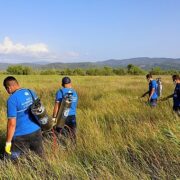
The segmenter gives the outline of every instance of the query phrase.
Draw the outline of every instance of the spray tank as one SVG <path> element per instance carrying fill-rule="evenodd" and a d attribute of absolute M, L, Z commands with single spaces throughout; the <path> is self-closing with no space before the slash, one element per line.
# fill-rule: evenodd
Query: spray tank
<path fill-rule="evenodd" d="M 56 127 L 59 128 L 63 128 L 65 124 L 65 121 L 69 114 L 70 109 L 72 102 L 72 95 L 73 95 L 72 91 L 68 91 L 68 92 L 63 98 L 61 103 L 60 108 L 57 115 L 57 119 L 55 120 L 57 120 Z"/>
<path fill-rule="evenodd" d="M 33 103 L 30 107 L 31 112 L 35 119 L 35 120 L 40 127 L 41 127 L 42 131 L 46 131 L 51 130 L 53 126 L 53 122 L 51 118 L 48 116 L 45 108 L 38 97 L 36 100 L 29 89 L 29 91 L 32 97 L 33 101 Z"/>
<path fill-rule="evenodd" d="M 157 78 L 156 80 L 157 84 L 157 93 L 158 97 L 161 97 L 162 95 L 162 90 L 163 88 L 161 78 Z"/>

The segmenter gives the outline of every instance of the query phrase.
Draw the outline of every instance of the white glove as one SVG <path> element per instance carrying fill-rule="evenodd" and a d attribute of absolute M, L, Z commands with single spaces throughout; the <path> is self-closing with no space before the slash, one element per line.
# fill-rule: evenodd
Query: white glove
<path fill-rule="evenodd" d="M 56 117 L 52 118 L 53 123 L 56 123 L 56 118 L 54 118 Z"/>

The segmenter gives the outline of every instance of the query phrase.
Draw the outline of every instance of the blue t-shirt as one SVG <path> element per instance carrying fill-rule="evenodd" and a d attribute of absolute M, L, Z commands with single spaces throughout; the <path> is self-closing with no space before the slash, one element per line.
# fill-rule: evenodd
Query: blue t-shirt
<path fill-rule="evenodd" d="M 71 93 L 72 91 L 72 102 L 68 116 L 72 115 L 76 115 L 76 109 L 78 100 L 78 96 L 75 90 L 71 88 L 62 88 L 62 89 L 57 91 L 56 94 L 56 102 L 62 102 L 63 97 L 70 91 Z"/>
<path fill-rule="evenodd" d="M 31 113 L 30 112 L 30 106 L 33 102 L 32 96 L 28 90 L 26 89 L 20 89 L 18 90 L 17 90 L 8 98 L 7 103 L 7 115 L 8 119 L 11 118 L 16 118 L 16 126 L 14 136 L 18 136 L 30 134 L 36 131 L 41 128 L 34 122 L 33 121 L 33 117 Z M 36 94 L 32 91 L 31 91 L 36 100 L 37 97 Z"/>
<path fill-rule="evenodd" d="M 151 92 L 154 87 L 155 90 L 151 98 L 152 99 L 157 99 L 158 97 L 157 92 L 157 88 L 158 84 L 157 84 L 156 80 L 152 80 L 151 82 L 150 80 L 149 87 L 149 96 Z"/>
<path fill-rule="evenodd" d="M 180 84 L 179 83 L 177 84 L 176 85 L 173 96 L 173 106 L 176 107 L 180 107 Z"/>

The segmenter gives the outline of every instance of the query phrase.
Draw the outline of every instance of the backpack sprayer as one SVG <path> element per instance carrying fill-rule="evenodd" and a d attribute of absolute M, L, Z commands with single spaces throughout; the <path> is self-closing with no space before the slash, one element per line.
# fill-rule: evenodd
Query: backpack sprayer
<path fill-rule="evenodd" d="M 43 131 L 47 131 L 52 129 L 53 125 L 53 122 L 49 116 L 48 116 L 45 108 L 40 101 L 40 99 L 36 99 L 32 105 L 31 106 L 31 112 L 34 116 L 37 122 L 40 126 Z"/>
<path fill-rule="evenodd" d="M 161 97 L 162 95 L 162 87 L 163 89 L 162 84 L 161 78 L 157 78 L 156 80 L 157 84 L 157 93 L 158 97 Z"/>
<path fill-rule="evenodd" d="M 33 104 L 30 107 L 31 112 L 33 115 L 36 121 L 40 127 L 41 127 L 42 131 L 46 131 L 51 130 L 53 126 L 53 122 L 51 118 L 48 116 L 45 108 L 41 102 L 39 98 L 38 99 L 34 99 L 34 97 L 31 92 L 30 89 L 29 91 L 31 95 L 33 100 Z"/>
<path fill-rule="evenodd" d="M 72 102 L 72 95 L 73 95 L 72 91 L 68 91 L 68 93 L 63 97 L 60 108 L 57 115 L 57 120 L 56 127 L 59 128 L 63 128 L 65 124 L 65 121 L 69 114 L 70 109 Z"/>

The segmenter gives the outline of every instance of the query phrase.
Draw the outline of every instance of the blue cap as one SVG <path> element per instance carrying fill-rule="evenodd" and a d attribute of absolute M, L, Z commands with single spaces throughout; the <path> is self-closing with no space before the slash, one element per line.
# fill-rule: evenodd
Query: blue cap
<path fill-rule="evenodd" d="M 71 79 L 68 77 L 64 77 L 63 76 L 62 81 L 63 86 L 64 84 L 68 84 L 71 83 Z"/>

